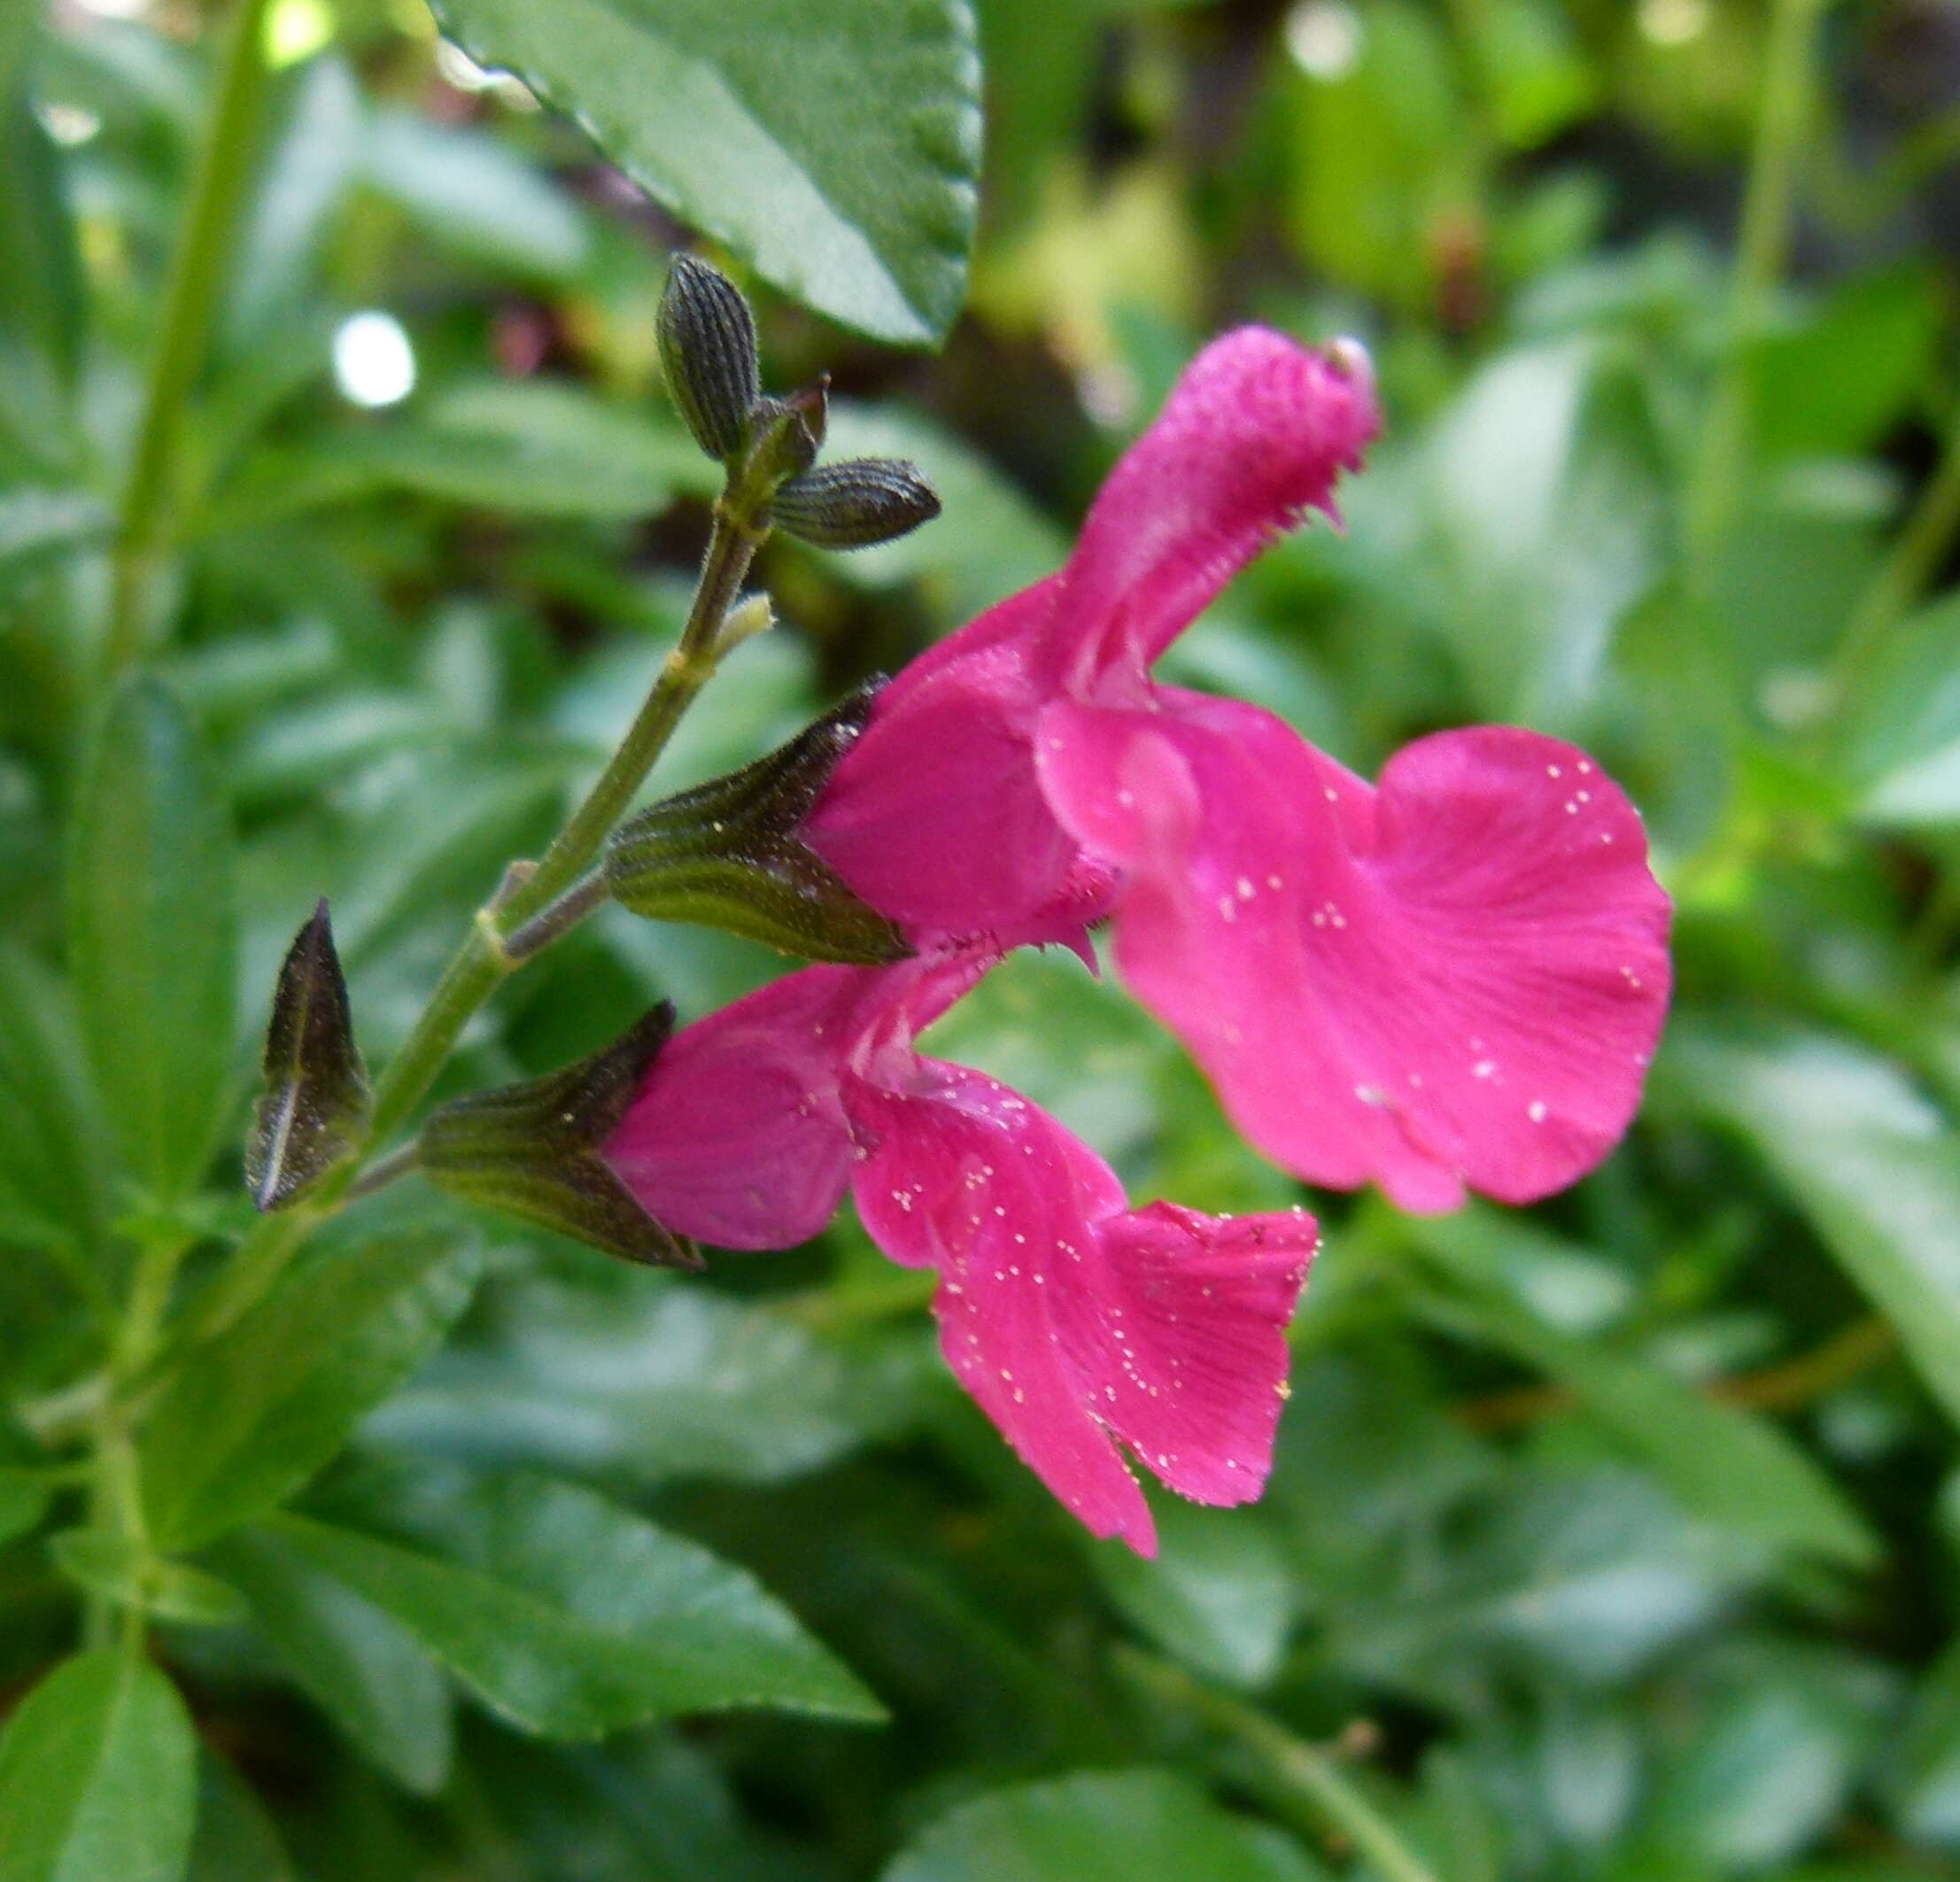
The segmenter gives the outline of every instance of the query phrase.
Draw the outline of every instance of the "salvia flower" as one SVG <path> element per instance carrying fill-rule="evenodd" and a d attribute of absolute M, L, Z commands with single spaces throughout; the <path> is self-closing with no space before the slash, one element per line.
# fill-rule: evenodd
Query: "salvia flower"
<path fill-rule="evenodd" d="M 918 1054 L 913 1037 L 977 980 L 997 956 L 955 953 L 882 967 L 813 966 L 792 974 L 684 1030 L 666 1047 L 603 1152 L 611 1169 L 668 1228 L 730 1248 L 778 1248 L 808 1237 L 826 1224 L 848 1186 L 869 1235 L 895 1262 L 938 1271 L 934 1311 L 952 1371 L 1033 1470 L 1093 1532 L 1154 1553 L 1153 1520 L 1115 1440 L 1172 1489 L 1204 1503 L 1229 1506 L 1256 1498 L 1267 1476 L 1287 1363 L 1285 1332 L 1317 1240 L 1304 1211 L 1223 1220 L 1159 1202 L 1133 1212 L 1110 1167 L 1050 1115 L 986 1074 Z"/>
<path fill-rule="evenodd" d="M 1336 478 L 1359 464 L 1380 422 L 1366 354 L 1345 344 L 1319 353 L 1251 328 L 1206 348 L 1105 484 L 1064 569 L 986 612 L 893 680 L 795 833 L 917 951 L 888 967 L 810 967 L 685 1030 L 660 1057 L 603 1154 L 645 1206 L 676 1231 L 734 1248 L 780 1247 L 817 1232 L 849 1187 L 870 1235 L 895 1261 L 936 1268 L 941 1344 L 957 1376 L 1038 1475 L 1094 1531 L 1153 1550 L 1150 1514 L 1115 1441 L 1175 1490 L 1211 1504 L 1249 1500 L 1264 1483 L 1286 1361 L 1283 1332 L 1316 1243 L 1304 1213 L 1217 1220 L 1161 1203 L 1132 1212 L 1110 1169 L 1055 1120 L 980 1073 L 920 1056 L 914 1039 L 1013 945 L 1058 943 L 1089 951 L 1089 927 L 1106 919 L 1126 983 L 1190 1048 L 1246 1136 L 1301 1178 L 1341 1188 L 1374 1181 L 1410 1210 L 1449 1209 L 1470 1189 L 1520 1203 L 1566 1186 L 1602 1158 L 1630 1121 L 1669 997 L 1668 901 L 1651 874 L 1638 814 L 1584 752 L 1530 731 L 1493 726 L 1432 735 L 1394 755 L 1372 788 L 1259 707 L 1158 684 L 1152 662 L 1249 559 L 1313 508 L 1333 516 Z"/>
<path fill-rule="evenodd" d="M 1412 1211 L 1456 1207 L 1468 1189 L 1521 1203 L 1563 1188 L 1604 1157 L 1631 1120 L 1667 1003 L 1669 902 L 1650 872 L 1638 813 L 1584 753 L 1520 728 L 1479 728 L 1428 737 L 1395 755 L 1372 789 L 1260 708 L 1160 685 L 1149 666 L 1246 561 L 1312 508 L 1333 515 L 1336 476 L 1357 464 L 1380 423 L 1366 355 L 1347 344 L 1317 354 L 1266 329 L 1243 329 L 1205 349 L 1102 490 L 1065 569 L 992 608 L 906 670 L 879 697 L 867 731 L 817 800 L 804 840 L 921 949 L 1005 933 L 1079 942 L 1085 922 L 1112 917 L 1116 962 L 1133 993 L 1186 1042 L 1248 1139 L 1298 1176 L 1338 1188 L 1373 1181 Z"/>

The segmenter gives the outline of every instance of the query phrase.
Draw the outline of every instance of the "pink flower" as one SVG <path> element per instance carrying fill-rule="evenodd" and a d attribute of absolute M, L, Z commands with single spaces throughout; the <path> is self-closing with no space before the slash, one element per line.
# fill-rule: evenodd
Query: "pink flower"
<path fill-rule="evenodd" d="M 1119 1439 L 1167 1485 L 1201 1502 L 1228 1506 L 1257 1498 L 1267 1472 L 1287 1362 L 1285 1330 L 1318 1238 L 1305 1212 L 1226 1220 L 1159 1203 L 1133 1212 L 1109 1166 L 1051 1117 L 980 1072 L 919 1056 L 911 1040 L 980 977 L 996 956 L 966 953 L 880 968 L 808 967 L 685 1029 L 666 1046 L 604 1154 L 646 1208 L 670 1228 L 730 1248 L 781 1247 L 809 1237 L 826 1223 L 848 1184 L 870 1235 L 894 1261 L 938 1270 L 934 1305 L 944 1353 L 956 1375 L 1041 1480 L 1097 1536 L 1119 1536 L 1145 1556 L 1157 1546 L 1150 1510 L 1112 1439 Z"/>
<path fill-rule="evenodd" d="M 1583 752 L 1523 729 L 1487 727 L 1428 737 L 1395 755 L 1373 790 L 1259 708 L 1161 685 L 1148 667 L 1247 560 L 1313 507 L 1329 514 L 1337 473 L 1355 467 L 1380 424 L 1366 358 L 1352 347 L 1317 355 L 1264 329 L 1244 329 L 1208 346 L 1103 489 L 1065 569 L 988 611 L 895 679 L 805 825 L 805 840 L 923 950 L 980 940 L 1081 940 L 1088 922 L 1113 917 L 1116 959 L 1128 986 L 1193 1051 L 1244 1135 L 1296 1175 L 1341 1188 L 1372 1180 L 1412 1211 L 1453 1208 L 1468 1187 L 1508 1202 L 1531 1201 L 1568 1185 L 1604 1157 L 1631 1121 L 1667 1004 L 1669 902 L 1650 872 L 1638 813 Z"/>

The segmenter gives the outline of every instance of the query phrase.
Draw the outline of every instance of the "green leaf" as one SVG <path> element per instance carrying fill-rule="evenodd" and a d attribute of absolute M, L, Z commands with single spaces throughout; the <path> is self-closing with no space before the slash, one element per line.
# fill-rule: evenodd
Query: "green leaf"
<path fill-rule="evenodd" d="M 176 1373 L 153 1408 L 139 1452 L 151 1537 L 164 1549 L 190 1550 L 278 1503 L 331 1459 L 363 1414 L 399 1384 L 442 1339 L 466 1304 L 478 1274 L 476 1251 L 444 1235 L 425 1233 L 328 1253 L 271 1295 Z"/>
<path fill-rule="evenodd" d="M 1954 1643 L 1935 1661 L 1916 1695 L 1904 1733 L 1893 1751 L 1886 1774 L 1887 1793 L 1902 1832 L 1915 1840 L 1934 1843 L 1950 1851 L 1960 1849 L 1960 1643 Z"/>
<path fill-rule="evenodd" d="M 343 440 L 336 449 L 340 462 L 380 484 L 401 487 L 450 501 L 538 515 L 628 520 L 662 510 L 677 492 L 702 492 L 716 486 L 714 468 L 705 464 L 684 431 L 655 414 L 611 404 L 574 386 L 524 382 L 460 385 L 410 418 Z"/>
<path fill-rule="evenodd" d="M 246 1185 L 260 1211 L 282 1209 L 357 1150 L 366 1133 L 370 1107 L 368 1080 L 355 1041 L 345 982 L 334 945 L 327 902 L 322 898 L 285 956 L 275 989 L 263 1058 L 264 1090 L 256 1105 L 244 1158 Z"/>
<path fill-rule="evenodd" d="M 1857 791 L 1860 813 L 1866 822 L 1886 827 L 1941 828 L 1960 824 L 1960 602 L 1949 598 L 1921 610 L 1894 629 L 1848 705 L 1843 764 Z"/>
<path fill-rule="evenodd" d="M 1878 1541 L 1856 1509 L 1811 1458 L 1768 1419 L 1713 1401 L 1657 1367 L 1558 1329 L 1496 1283 L 1492 1242 L 1502 1231 L 1490 1214 L 1481 1212 L 1413 1227 L 1424 1248 L 1474 1298 L 1452 1305 L 1476 1331 L 1563 1382 L 1623 1446 L 1654 1472 L 1693 1514 L 1777 1547 L 1800 1550 L 1854 1568 L 1869 1567 L 1878 1555 Z"/>
<path fill-rule="evenodd" d="M 107 538 L 112 519 L 98 500 L 89 493 L 65 490 L 19 488 L 0 494 L 0 594 L 77 548 Z"/>
<path fill-rule="evenodd" d="M 58 151 L 33 112 L 25 79 L 38 34 L 35 9 L 24 9 L 4 29 L 7 43 L 0 50 L 0 323 L 41 351 L 58 382 L 73 382 L 82 337 L 85 306 L 74 228 Z"/>
<path fill-rule="evenodd" d="M 0 943 L 0 1196 L 19 1209 L 62 1227 L 84 1242 L 92 1235 L 103 1213 L 102 1149 L 66 1003 L 67 991 L 31 957 Z"/>
<path fill-rule="evenodd" d="M 1835 1817 L 1864 1765 L 1892 1695 L 1890 1677 L 1843 1651 L 1801 1650 L 1786 1644 L 1756 1651 L 1739 1646 L 1724 1657 L 1720 1688 L 1662 1782 L 1649 1808 L 1662 1847 L 1708 1860 L 1721 1874 L 1759 1868 L 1796 1855 Z"/>
<path fill-rule="evenodd" d="M 1127 1882 L 1144 1878 L 1209 1882 L 1312 1882 L 1327 1873 L 1281 1833 L 1230 1816 L 1184 1777 L 1166 1770 L 1142 1770 L 1114 1773 L 1089 1773 L 998 1791 L 957 1807 L 934 1823 L 884 1870 L 881 1882 Z"/>
<path fill-rule="evenodd" d="M 50 1539 L 49 1551 L 58 1568 L 81 1588 L 117 1604 L 172 1621 L 199 1625 L 229 1625 L 243 1618 L 245 1606 L 238 1592 L 213 1576 L 185 1564 L 164 1561 L 136 1539 L 97 1528 L 63 1530 Z"/>
<path fill-rule="evenodd" d="M 767 1304 L 746 1304 L 699 1287 L 635 1285 L 623 1295 L 531 1281 L 513 1294 L 501 1314 L 503 1339 L 491 1349 L 453 1346 L 377 1414 L 376 1434 L 405 1448 L 584 1474 L 602 1471 L 647 1484 L 698 1475 L 761 1483 L 782 1482 L 825 1466 L 903 1416 L 909 1381 L 862 1351 L 818 1338 Z"/>
<path fill-rule="evenodd" d="M 1684 1030 L 1671 1042 L 1669 1077 L 1690 1090 L 1698 1104 L 1740 1131 L 1810 1219 L 1839 1262 L 1893 1327 L 1907 1356 L 1950 1416 L 1960 1422 L 1960 1136 L 1891 1064 L 1847 1042 L 1817 1034 L 1786 1034 L 1752 1042 Z"/>
<path fill-rule="evenodd" d="M 160 683 L 139 676 L 112 696 L 83 771 L 70 838 L 68 885 L 71 961 L 83 1036 L 100 1092 L 137 1174 L 159 1200 L 177 1200 L 202 1177 L 224 1109 L 233 1053 L 235 924 L 232 843 L 228 817 L 182 708 Z"/>
<path fill-rule="evenodd" d="M 1210 1509 L 1165 1499 L 1155 1504 L 1159 1545 L 1156 1560 L 1146 1561 L 1127 1550 L 1094 1549 L 1089 1556 L 1110 1596 L 1131 1620 L 1166 1649 L 1203 1673 L 1244 1685 L 1264 1685 L 1276 1674 L 1293 1615 L 1294 1596 L 1287 1568 L 1270 1531 L 1253 1511 Z"/>
<path fill-rule="evenodd" d="M 45 1481 L 27 1474 L 0 1468 L 0 1543 L 9 1542 L 33 1530 L 39 1524 L 50 1499 L 50 1488 Z"/>
<path fill-rule="evenodd" d="M 452 1710 L 447 1684 L 440 1670 L 399 1623 L 269 1529 L 260 1527 L 238 1532 L 216 1545 L 208 1558 L 244 1593 L 254 1619 L 302 1687 L 367 1756 L 410 1792 L 430 1794 L 445 1784 L 452 1757 Z"/>
<path fill-rule="evenodd" d="M 577 204 L 517 157 L 503 142 L 477 131 L 441 126 L 413 112 L 385 109 L 375 114 L 361 140 L 360 152 L 369 183 L 416 217 L 430 236 L 462 253 L 548 284 L 570 281 L 585 262 L 590 242 Z"/>
<path fill-rule="evenodd" d="M 185 1882 L 298 1882 L 264 1806 L 229 1762 L 207 1748 L 198 1755 L 196 1829 Z"/>
<path fill-rule="evenodd" d="M 70 1660 L 38 1685 L 15 1712 L 0 1743 L 0 1882 L 174 1882 L 183 1874 L 193 1832 L 195 1735 L 184 1705 L 169 1680 L 146 1660 L 101 1650 Z"/>
<path fill-rule="evenodd" d="M 746 1573 L 578 1486 L 524 1475 L 472 1481 L 444 1472 L 395 1483 L 378 1513 L 390 1539 L 288 1514 L 275 1520 L 274 1532 L 298 1555 L 393 1615 L 487 1706 L 520 1729 L 549 1737 L 587 1739 L 662 1715 L 740 1707 L 767 1707 L 867 1722 L 884 1716 L 873 1697 Z"/>
<path fill-rule="evenodd" d="M 879 337 L 912 344 L 942 338 L 961 303 L 975 222 L 980 151 L 979 66 L 972 10 L 959 0 L 831 0 L 815 9 L 799 0 L 755 0 L 737 10 L 701 0 L 566 0 L 545 9 L 517 0 L 437 0 L 438 19 L 478 63 L 512 70 L 544 98 L 577 118 L 615 163 L 675 213 L 735 247 L 776 284 L 825 313 Z"/>

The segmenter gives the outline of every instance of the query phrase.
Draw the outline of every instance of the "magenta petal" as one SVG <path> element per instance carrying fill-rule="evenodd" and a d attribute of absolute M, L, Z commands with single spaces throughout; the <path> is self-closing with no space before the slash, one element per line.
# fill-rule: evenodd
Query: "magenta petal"
<path fill-rule="evenodd" d="M 1165 1483 L 1203 1501 L 1228 1505 L 1257 1497 L 1267 1472 L 1287 1355 L 1283 1333 L 1315 1242 L 1312 1220 L 1296 1214 L 1225 1223 L 1161 1204 L 1133 1215 L 1109 1168 L 1050 1117 L 981 1073 L 927 1059 L 907 1096 L 849 1080 L 845 1097 L 867 1155 L 854 1173 L 853 1190 L 868 1232 L 894 1260 L 937 1268 L 942 1348 L 955 1374 L 1032 1469 L 1096 1535 L 1119 1536 L 1146 1556 L 1156 1550 L 1152 1518 L 1111 1436 L 1121 1437 Z"/>
<path fill-rule="evenodd" d="M 1245 327 L 1213 341 L 1186 368 L 1162 412 L 1123 457 L 1093 505 L 1065 572 L 1042 672 L 1081 693 L 1113 668 L 1141 682 L 1145 669 L 1247 562 L 1313 507 L 1332 514 L 1332 489 L 1340 470 L 1355 467 L 1381 425 L 1368 362 L 1357 345 L 1314 352 L 1269 329 Z"/>
<path fill-rule="evenodd" d="M 608 1164 L 655 1218 L 678 1232 L 729 1249 L 788 1247 L 818 1232 L 835 1212 L 848 1181 L 851 1136 L 837 1091 L 843 1063 L 861 1030 L 856 1017 L 877 1000 L 891 970 L 816 965 L 787 976 L 681 1031 L 664 1047 L 604 1152 Z"/>
<path fill-rule="evenodd" d="M 1034 781 L 1028 744 L 1039 704 L 1026 670 L 1026 646 L 1053 602 L 1052 578 L 1005 600 L 914 662 L 879 695 L 864 733 L 838 767 L 801 834 L 860 896 L 900 925 L 915 945 L 1023 930 L 1039 912 L 1065 897 L 1077 846 L 1058 825 Z M 1027 938 L 1066 939 L 1066 921 L 1053 933 Z"/>
<path fill-rule="evenodd" d="M 1460 1204 L 1466 1185 L 1510 1203 L 1533 1200 L 1567 1185 L 1604 1157 L 1630 1123 L 1667 1005 L 1669 902 L 1651 873 L 1638 813 L 1582 751 L 1525 730 L 1497 727 L 1440 734 L 1414 743 L 1391 760 L 1375 793 L 1251 705 L 1157 688 L 1157 711 L 1108 711 L 1058 702 L 1043 716 L 1037 750 L 1045 788 L 1061 817 L 1090 849 L 1127 873 L 1116 922 L 1118 963 L 1135 994 L 1188 1043 L 1241 1129 L 1267 1153 L 1308 1181 L 1347 1188 L 1374 1178 L 1403 1207 L 1434 1212 Z"/>

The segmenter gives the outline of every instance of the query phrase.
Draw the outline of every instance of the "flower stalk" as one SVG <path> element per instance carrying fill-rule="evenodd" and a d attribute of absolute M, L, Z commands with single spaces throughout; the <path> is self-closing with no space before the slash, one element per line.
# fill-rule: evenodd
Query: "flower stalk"
<path fill-rule="evenodd" d="M 422 1016 L 376 1083 L 370 1145 L 384 1145 L 430 1090 L 471 1018 L 523 960 L 598 903 L 576 902 L 562 926 L 531 927 L 589 871 L 608 836 L 658 760 L 680 720 L 727 650 L 721 631 L 767 529 L 762 505 L 744 491 L 738 477 L 718 504 L 700 578 L 683 631 L 622 743 L 528 878 L 511 884 L 484 910 L 445 970 Z"/>

